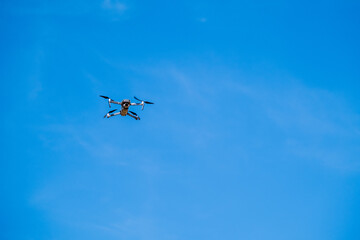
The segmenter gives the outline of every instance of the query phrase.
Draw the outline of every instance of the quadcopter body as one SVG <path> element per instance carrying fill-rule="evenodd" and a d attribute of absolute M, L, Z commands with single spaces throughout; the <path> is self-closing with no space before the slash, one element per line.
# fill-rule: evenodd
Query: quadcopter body
<path fill-rule="evenodd" d="M 139 98 L 134 97 L 137 101 L 141 101 L 139 102 L 132 102 L 128 99 L 125 99 L 120 102 L 114 100 L 106 96 L 99 95 L 101 97 L 108 100 L 109 107 L 111 107 L 111 103 L 116 104 L 121 106 L 121 108 L 119 112 L 115 112 L 117 109 L 112 110 L 107 113 L 104 117 L 104 118 L 107 117 L 108 118 L 119 115 L 123 116 L 127 116 L 127 115 L 135 119 L 136 120 L 140 120 L 140 118 L 136 113 L 129 110 L 129 107 L 132 106 L 142 106 L 142 111 L 144 108 L 145 104 L 154 104 L 154 103 L 138 99 Z"/>

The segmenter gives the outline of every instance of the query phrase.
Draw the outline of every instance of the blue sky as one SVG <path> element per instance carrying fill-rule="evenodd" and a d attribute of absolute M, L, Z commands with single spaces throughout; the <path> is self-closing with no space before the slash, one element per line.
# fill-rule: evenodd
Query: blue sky
<path fill-rule="evenodd" d="M 1 101 L 1 162 L 0 239 L 168 239 L 173 240 L 190 239 L 294 239 L 360 239 L 360 69 L 359 2 L 355 1 L 192 1 L 100 1 L 4 1 L 0 3 L 1 53 L 0 57 Z M 141 122 L 127 117 L 102 118 L 109 109 L 101 94 L 119 100 L 136 96 L 157 103 L 135 111 L 141 116 Z"/>

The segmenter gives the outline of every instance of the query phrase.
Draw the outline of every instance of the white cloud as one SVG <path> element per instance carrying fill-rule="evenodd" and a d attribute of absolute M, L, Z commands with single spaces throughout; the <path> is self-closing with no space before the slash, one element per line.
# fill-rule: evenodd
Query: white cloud
<path fill-rule="evenodd" d="M 198 21 L 203 23 L 207 22 L 207 18 L 203 17 L 202 17 L 198 19 Z"/>
<path fill-rule="evenodd" d="M 43 89 L 43 85 L 41 79 L 42 78 L 43 64 L 45 57 L 44 50 L 40 48 L 38 49 L 37 49 L 33 63 L 33 67 L 31 77 L 29 78 L 30 84 L 30 88 L 31 88 L 28 94 L 28 99 L 32 100 L 36 99 Z"/>
<path fill-rule="evenodd" d="M 358 156 L 360 152 L 355 146 L 355 143 L 360 141 L 359 131 L 359 127 L 360 116 L 347 106 L 347 104 L 342 98 L 331 92 L 323 89 L 315 89 L 295 81 L 286 81 L 280 86 L 274 86 L 270 83 L 265 83 L 250 85 L 246 86 L 247 91 L 243 91 L 244 86 L 239 83 L 231 83 L 233 91 L 237 91 L 244 95 L 248 96 L 258 107 L 258 111 L 262 112 L 275 127 L 283 137 L 283 146 L 284 150 L 301 159 L 309 161 L 318 161 L 323 163 L 323 165 L 337 169 L 341 171 L 360 171 L 360 164 Z"/>
<path fill-rule="evenodd" d="M 126 11 L 128 7 L 123 3 L 116 0 L 104 0 L 102 4 L 103 9 L 112 10 L 116 12 L 121 14 L 125 12 Z"/>

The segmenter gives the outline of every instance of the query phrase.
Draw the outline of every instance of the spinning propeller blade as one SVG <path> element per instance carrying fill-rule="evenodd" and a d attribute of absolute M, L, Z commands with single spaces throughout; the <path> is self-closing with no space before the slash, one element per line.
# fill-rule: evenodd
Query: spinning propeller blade
<path fill-rule="evenodd" d="M 138 116 L 135 112 L 129 111 L 131 113 L 136 116 Z"/>
<path fill-rule="evenodd" d="M 109 111 L 104 117 L 104 119 L 107 115 L 108 117 L 108 113 L 109 114 L 117 110 L 118 109 L 116 109 Z"/>
<path fill-rule="evenodd" d="M 142 100 L 138 99 L 135 95 L 134 98 L 139 101 L 143 101 Z"/>
<path fill-rule="evenodd" d="M 134 99 L 139 100 L 137 101 L 141 101 L 142 109 L 143 111 L 144 107 L 144 103 L 149 104 L 154 104 L 154 103 L 147 101 L 146 101 L 139 99 L 135 96 L 134 95 Z"/>
<path fill-rule="evenodd" d="M 101 95 L 98 95 L 103 98 L 108 99 L 108 103 L 110 108 L 111 108 L 111 99 L 109 97 Z"/>

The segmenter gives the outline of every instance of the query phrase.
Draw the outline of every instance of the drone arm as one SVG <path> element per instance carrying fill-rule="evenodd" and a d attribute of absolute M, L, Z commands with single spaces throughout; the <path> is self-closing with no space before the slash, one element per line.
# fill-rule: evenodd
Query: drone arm
<path fill-rule="evenodd" d="M 135 119 L 136 120 L 140 120 L 140 117 L 129 112 L 128 111 L 127 115 Z"/>
<path fill-rule="evenodd" d="M 108 102 L 116 104 L 121 105 L 121 102 L 116 101 L 112 100 L 111 100 Z"/>
<path fill-rule="evenodd" d="M 132 106 L 142 106 L 142 111 L 144 108 L 144 101 L 140 102 L 142 103 L 131 103 Z"/>
<path fill-rule="evenodd" d="M 117 113 L 109 114 L 107 116 L 108 118 L 118 115 L 120 115 L 120 112 L 115 112 Z"/>
<path fill-rule="evenodd" d="M 112 103 L 116 104 L 121 105 L 121 103 L 117 101 L 115 101 L 110 98 L 106 96 L 101 95 L 99 96 L 105 99 L 107 99 L 109 106 L 110 107 L 111 107 L 111 103 Z"/>

